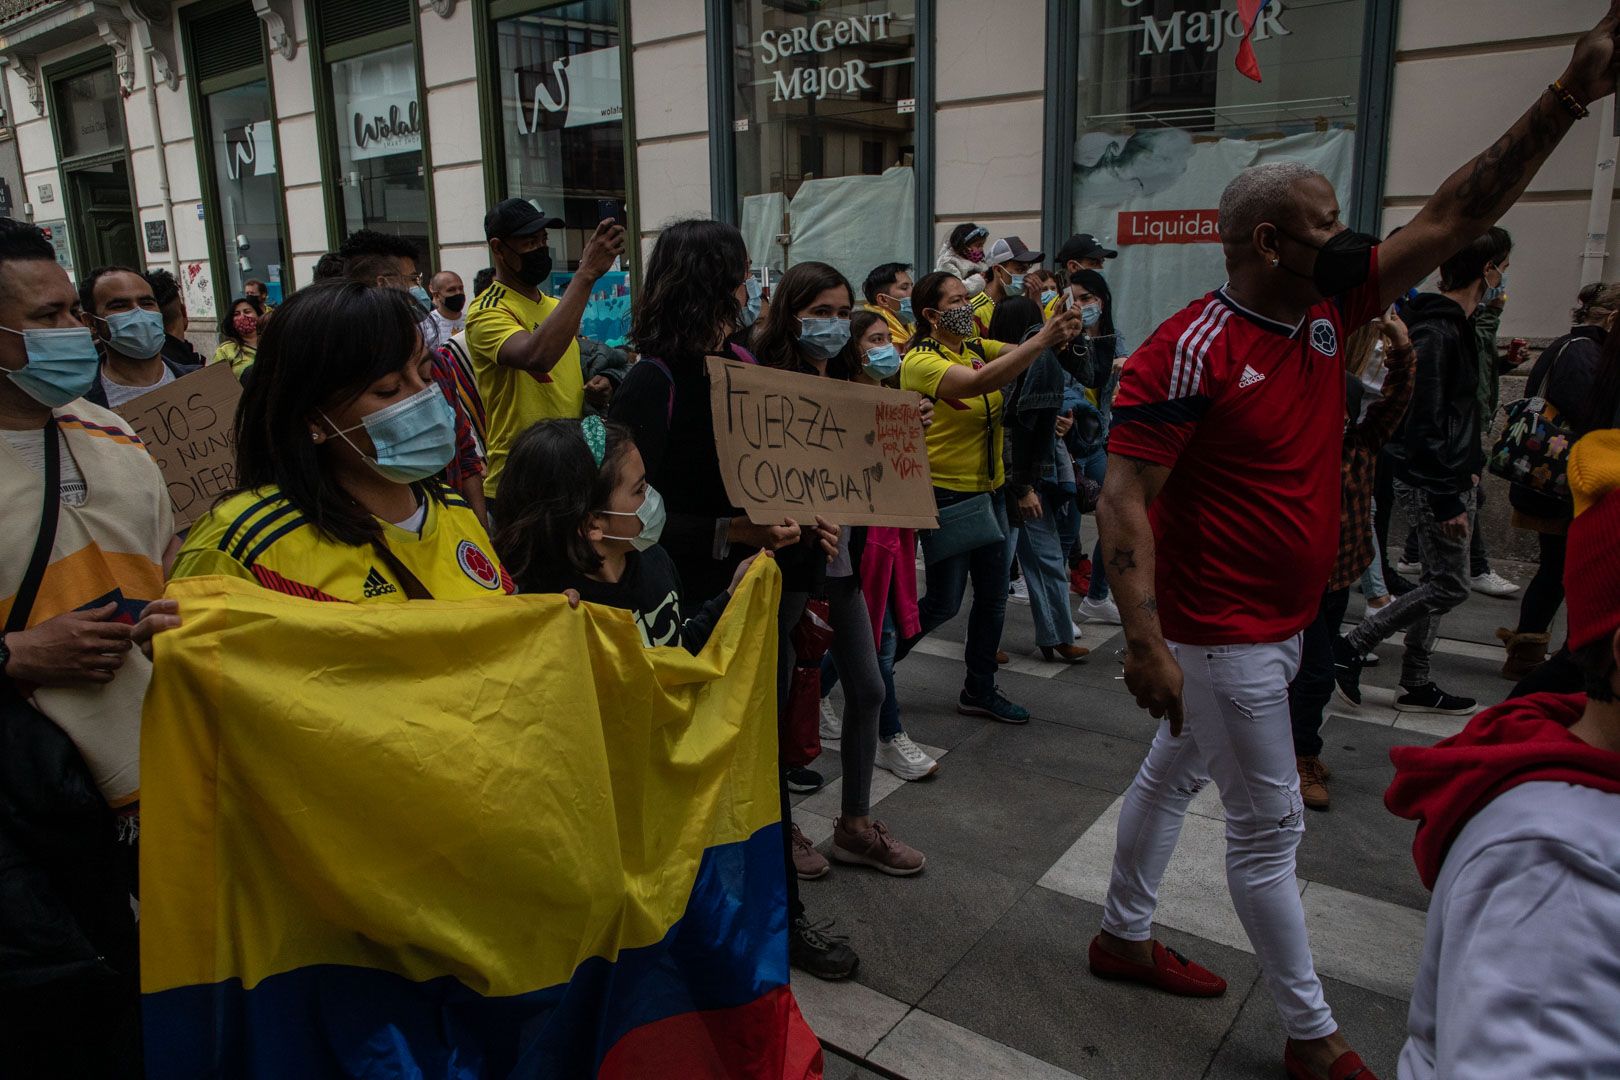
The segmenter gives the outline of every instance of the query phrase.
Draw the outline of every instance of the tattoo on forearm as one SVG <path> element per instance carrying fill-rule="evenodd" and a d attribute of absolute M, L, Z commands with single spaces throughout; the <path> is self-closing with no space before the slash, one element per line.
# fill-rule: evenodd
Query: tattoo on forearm
<path fill-rule="evenodd" d="M 1471 171 L 1457 188 L 1456 197 L 1462 213 L 1473 219 L 1495 218 L 1503 209 L 1508 196 L 1524 181 L 1534 159 L 1555 145 L 1561 136 L 1558 105 L 1544 93 L 1531 108 L 1526 119 L 1526 130 L 1520 133 L 1512 129 L 1477 158 Z"/>
<path fill-rule="evenodd" d="M 1149 594 L 1138 605 L 1139 609 L 1150 614 L 1156 614 L 1158 607 L 1156 599 L 1153 595 Z"/>
<path fill-rule="evenodd" d="M 1111 571 L 1116 574 L 1122 574 L 1126 571 L 1136 568 L 1137 564 L 1134 555 L 1134 548 L 1115 548 L 1108 564 Z"/>

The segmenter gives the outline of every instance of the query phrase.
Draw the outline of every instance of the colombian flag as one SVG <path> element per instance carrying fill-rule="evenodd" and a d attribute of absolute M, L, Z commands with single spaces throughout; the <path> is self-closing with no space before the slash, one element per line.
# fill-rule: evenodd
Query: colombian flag
<path fill-rule="evenodd" d="M 788 987 L 785 887 L 775 745 L 776 567 L 763 559 L 742 585 L 703 654 L 644 648 L 628 613 L 532 596 L 361 607 L 304 600 L 217 578 L 172 582 L 185 624 L 159 637 L 143 722 L 142 977 L 149 1077 L 812 1078 L 821 1076 L 821 1052 Z"/>
<path fill-rule="evenodd" d="M 1255 26 L 1261 12 L 1270 5 L 1270 0 L 1237 0 L 1237 8 L 1243 29 L 1243 34 L 1235 61 L 1235 66 L 1240 73 L 1256 82 L 1262 82 L 1260 67 L 1252 45 L 1252 37 Z"/>

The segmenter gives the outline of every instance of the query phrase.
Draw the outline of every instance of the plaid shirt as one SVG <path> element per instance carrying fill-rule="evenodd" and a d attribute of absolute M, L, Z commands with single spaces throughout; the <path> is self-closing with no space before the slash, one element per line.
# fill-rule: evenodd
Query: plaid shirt
<path fill-rule="evenodd" d="M 1398 352 L 1389 350 L 1385 356 L 1387 372 L 1380 397 L 1367 408 L 1365 416 L 1358 422 L 1347 421 L 1342 452 L 1341 475 L 1342 490 L 1340 542 L 1328 590 L 1347 589 L 1358 580 L 1374 559 L 1372 505 L 1377 457 L 1380 450 L 1393 436 L 1413 395 L 1415 379 L 1414 352 L 1409 347 Z"/>
<path fill-rule="evenodd" d="M 466 480 L 482 476 L 485 472 L 484 459 L 468 407 L 462 397 L 456 361 L 450 349 L 442 347 L 432 354 L 432 375 L 455 413 L 456 454 L 447 465 L 444 474 L 447 483 L 459 493 Z"/>

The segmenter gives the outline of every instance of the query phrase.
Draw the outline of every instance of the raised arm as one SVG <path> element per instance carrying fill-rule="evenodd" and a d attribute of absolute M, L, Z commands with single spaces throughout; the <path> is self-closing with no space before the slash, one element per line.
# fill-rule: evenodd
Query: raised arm
<path fill-rule="evenodd" d="M 1034 363 L 1045 349 L 1065 346 L 1079 331 L 1081 323 L 1077 312 L 1065 310 L 1057 313 L 1042 326 L 1041 330 L 1019 345 L 1006 348 L 993 360 L 977 368 L 955 365 L 941 377 L 935 396 L 942 398 L 962 399 L 991 393 L 1009 385 Z"/>
<path fill-rule="evenodd" d="M 501 345 L 496 358 L 502 366 L 543 373 L 549 372 L 565 354 L 579 334 L 581 320 L 593 289 L 600 278 L 623 252 L 625 245 L 625 229 L 609 219 L 600 223 L 582 252 L 579 265 L 557 305 L 545 319 L 531 331 L 512 333 Z"/>
<path fill-rule="evenodd" d="M 1383 305 L 1387 306 L 1458 250 L 1496 222 L 1517 199 L 1577 118 L 1569 104 L 1583 108 L 1615 90 L 1615 36 L 1620 24 L 1620 0 L 1613 0 L 1605 17 L 1577 42 L 1570 63 L 1555 85 L 1567 93 L 1568 103 L 1552 86 L 1542 92 L 1526 112 L 1490 147 L 1456 171 L 1428 200 L 1411 223 L 1380 246 L 1378 266 Z"/>
<path fill-rule="evenodd" d="M 1146 460 L 1111 453 L 1097 514 L 1101 534 L 1102 554 L 1123 622 L 1126 640 L 1125 681 L 1139 704 L 1157 718 L 1169 717 L 1172 735 L 1180 736 L 1183 720 L 1182 671 L 1165 640 L 1159 618 L 1155 586 L 1156 546 L 1147 510 L 1169 477 L 1170 468 Z"/>

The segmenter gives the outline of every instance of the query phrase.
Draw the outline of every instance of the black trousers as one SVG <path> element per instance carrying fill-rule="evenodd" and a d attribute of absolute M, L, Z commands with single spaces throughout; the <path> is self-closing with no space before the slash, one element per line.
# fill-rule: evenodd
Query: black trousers
<path fill-rule="evenodd" d="M 1296 756 L 1318 756 L 1324 745 L 1320 735 L 1324 710 L 1334 691 L 1333 643 L 1338 636 L 1349 601 L 1349 589 L 1325 591 L 1316 619 L 1303 632 L 1299 673 L 1289 688 L 1289 705 Z"/>

